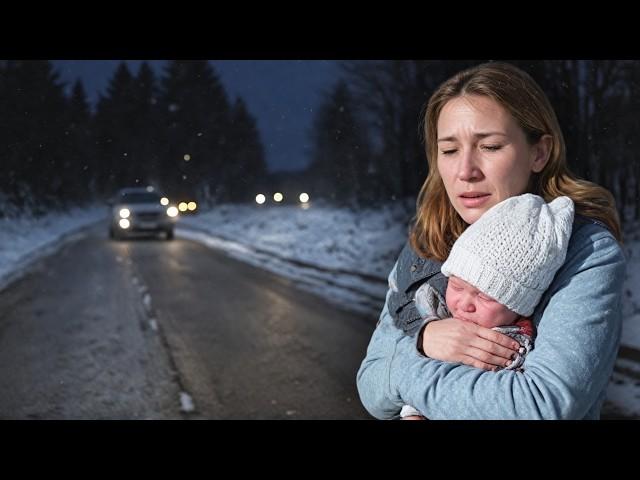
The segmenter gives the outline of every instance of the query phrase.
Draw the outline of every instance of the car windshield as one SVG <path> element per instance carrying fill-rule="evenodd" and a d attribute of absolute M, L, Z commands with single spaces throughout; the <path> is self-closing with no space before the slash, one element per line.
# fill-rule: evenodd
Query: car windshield
<path fill-rule="evenodd" d="M 122 203 L 160 203 L 160 197 L 156 193 L 144 192 L 132 192 L 130 193 L 125 193 L 121 194 L 120 199 Z"/>

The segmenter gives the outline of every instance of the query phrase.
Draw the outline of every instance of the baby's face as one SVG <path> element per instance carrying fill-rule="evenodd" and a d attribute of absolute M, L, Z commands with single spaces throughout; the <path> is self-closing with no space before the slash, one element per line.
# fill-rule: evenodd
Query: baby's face
<path fill-rule="evenodd" d="M 455 318 L 457 318 L 475 323 L 486 328 L 491 328 L 511 324 L 520 316 L 518 314 L 510 310 L 505 306 L 485 295 L 470 284 L 459 278 L 451 276 L 448 282 L 448 286 L 446 292 L 446 300 L 447 306 Z"/>

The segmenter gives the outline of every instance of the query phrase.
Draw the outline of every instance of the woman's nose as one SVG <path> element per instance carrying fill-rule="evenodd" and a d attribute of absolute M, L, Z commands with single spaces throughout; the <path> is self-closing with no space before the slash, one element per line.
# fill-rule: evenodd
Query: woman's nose
<path fill-rule="evenodd" d="M 472 181 L 477 179 L 481 177 L 481 173 L 477 166 L 474 156 L 474 151 L 467 151 L 463 153 L 461 157 L 459 166 L 458 175 L 459 179 L 463 181 Z"/>

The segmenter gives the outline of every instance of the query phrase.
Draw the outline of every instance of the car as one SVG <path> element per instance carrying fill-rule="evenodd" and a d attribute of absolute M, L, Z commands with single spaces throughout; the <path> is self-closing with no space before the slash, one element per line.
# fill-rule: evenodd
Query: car
<path fill-rule="evenodd" d="M 152 187 L 135 187 L 120 189 L 113 198 L 108 201 L 110 208 L 110 218 L 109 235 L 111 239 L 122 239 L 134 233 L 164 233 L 167 240 L 172 240 L 174 236 L 174 227 L 178 214 L 178 210 L 175 206 L 163 205 L 163 196 Z"/>

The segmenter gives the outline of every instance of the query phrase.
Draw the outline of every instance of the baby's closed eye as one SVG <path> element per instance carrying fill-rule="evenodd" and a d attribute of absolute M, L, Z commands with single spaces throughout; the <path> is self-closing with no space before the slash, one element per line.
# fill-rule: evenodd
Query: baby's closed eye
<path fill-rule="evenodd" d="M 478 297 L 484 301 L 487 302 L 495 302 L 497 301 L 492 298 L 482 294 L 479 294 Z"/>

